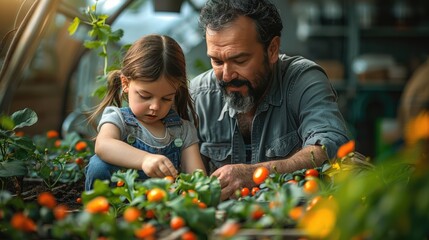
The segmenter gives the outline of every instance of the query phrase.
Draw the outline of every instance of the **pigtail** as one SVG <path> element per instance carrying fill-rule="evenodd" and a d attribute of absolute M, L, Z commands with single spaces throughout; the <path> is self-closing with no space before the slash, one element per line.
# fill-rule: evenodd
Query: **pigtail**
<path fill-rule="evenodd" d="M 180 117 L 186 120 L 192 121 L 197 128 L 198 126 L 198 120 L 194 105 L 194 103 L 190 95 L 187 85 L 180 85 L 175 100 L 176 110 Z"/>
<path fill-rule="evenodd" d="M 122 100 L 125 99 L 125 96 L 122 96 L 121 71 L 119 70 L 116 70 L 109 72 L 107 79 L 107 91 L 106 95 L 100 103 L 95 108 L 93 112 L 90 116 L 89 118 L 89 122 L 94 126 L 98 125 L 97 120 L 98 118 L 102 113 L 107 106 L 114 106 L 121 107 L 122 105 Z"/>

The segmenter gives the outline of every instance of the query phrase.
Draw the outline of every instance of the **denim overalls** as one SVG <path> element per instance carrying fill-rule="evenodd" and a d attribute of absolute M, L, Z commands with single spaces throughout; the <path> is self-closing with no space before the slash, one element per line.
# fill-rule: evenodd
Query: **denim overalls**
<path fill-rule="evenodd" d="M 142 127 L 137 120 L 129 107 L 125 107 L 120 109 L 124 119 L 125 123 L 126 138 L 122 140 L 137 148 L 154 154 L 158 154 L 166 156 L 171 160 L 176 169 L 180 170 L 180 165 L 181 147 L 184 141 L 180 138 L 182 131 L 182 122 L 180 117 L 174 110 L 170 110 L 166 117 L 162 120 L 167 129 L 168 133 L 166 134 L 171 134 L 173 139 L 167 146 L 160 147 L 152 146 L 144 142 L 144 139 L 151 136 L 145 136 L 141 130 Z M 86 170 L 85 190 L 91 190 L 93 184 L 96 179 L 105 180 L 110 180 L 113 173 L 121 169 L 122 168 L 103 161 L 97 155 L 91 156 L 91 158 Z M 143 180 L 150 178 L 142 170 L 138 170 L 139 178 Z"/>

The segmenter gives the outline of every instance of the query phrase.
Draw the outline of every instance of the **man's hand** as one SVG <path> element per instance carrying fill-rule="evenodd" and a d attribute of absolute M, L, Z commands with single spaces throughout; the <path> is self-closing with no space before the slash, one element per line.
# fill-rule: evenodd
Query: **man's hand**
<path fill-rule="evenodd" d="M 255 169 L 255 165 L 239 164 L 233 164 L 229 165 L 226 165 L 219 168 L 214 172 L 213 171 L 212 175 L 218 178 L 220 182 L 221 188 L 221 201 L 231 198 L 235 198 L 235 191 L 240 189 L 246 187 L 250 188 L 257 185 L 253 181 L 253 172 Z"/>

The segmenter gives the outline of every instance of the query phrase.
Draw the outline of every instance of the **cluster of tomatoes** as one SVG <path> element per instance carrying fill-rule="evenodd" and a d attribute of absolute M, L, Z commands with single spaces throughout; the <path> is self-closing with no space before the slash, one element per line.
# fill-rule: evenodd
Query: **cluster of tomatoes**
<path fill-rule="evenodd" d="M 304 170 L 304 174 L 297 173 L 293 173 L 293 178 L 286 181 L 286 183 L 293 184 L 297 184 L 303 181 L 302 189 L 305 193 L 309 194 L 313 194 L 319 192 L 318 176 L 319 178 L 319 171 L 314 168 Z M 270 172 L 267 167 L 261 166 L 256 169 L 253 174 L 253 179 L 254 183 L 258 185 L 250 189 L 244 186 L 240 191 L 241 197 L 245 197 L 250 195 L 254 196 L 260 189 L 258 186 L 265 182 L 265 180 L 270 176 Z"/>

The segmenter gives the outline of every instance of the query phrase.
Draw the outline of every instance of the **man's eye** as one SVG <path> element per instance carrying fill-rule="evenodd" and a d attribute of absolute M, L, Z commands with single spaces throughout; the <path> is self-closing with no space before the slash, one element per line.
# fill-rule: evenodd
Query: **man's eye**
<path fill-rule="evenodd" d="M 223 63 L 223 61 L 218 60 L 214 60 L 212 59 L 213 64 L 218 65 L 222 65 Z"/>

